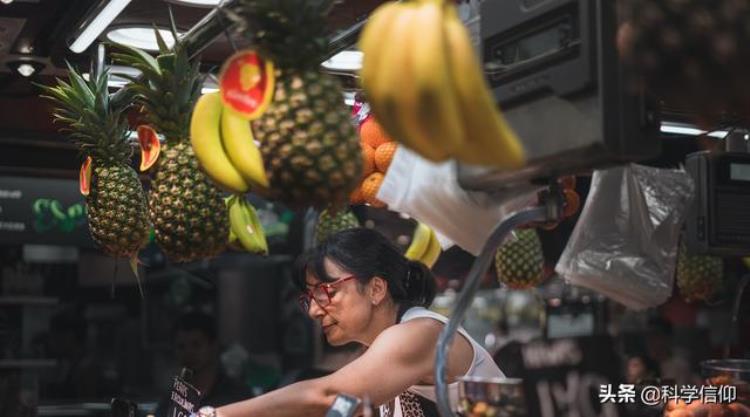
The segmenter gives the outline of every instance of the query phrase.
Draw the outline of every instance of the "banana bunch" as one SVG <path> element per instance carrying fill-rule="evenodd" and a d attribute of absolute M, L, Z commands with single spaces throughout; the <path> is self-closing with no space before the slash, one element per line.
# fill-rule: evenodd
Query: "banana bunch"
<path fill-rule="evenodd" d="M 441 254 L 442 249 L 435 233 L 429 226 L 421 222 L 418 222 L 410 245 L 406 250 L 405 257 L 411 260 L 421 262 L 431 269 Z"/>
<path fill-rule="evenodd" d="M 219 186 L 232 193 L 245 193 L 251 186 L 264 190 L 268 188 L 268 182 L 264 168 L 261 154 L 255 143 L 249 122 L 224 107 L 218 92 L 202 95 L 194 107 L 190 125 L 191 145 L 202 168 L 212 179 Z"/>
<path fill-rule="evenodd" d="M 244 250 L 255 254 L 264 255 L 268 255 L 268 246 L 265 234 L 255 208 L 241 195 L 233 195 L 227 198 L 226 202 L 229 214 L 230 226 L 229 243 L 231 247 Z"/>
<path fill-rule="evenodd" d="M 359 48 L 364 54 L 362 70 L 360 74 L 362 85 L 374 113 L 389 135 L 426 158 L 436 162 L 454 158 L 466 163 L 509 169 L 519 168 L 525 164 L 524 149 L 498 110 L 489 89 L 469 34 L 458 16 L 456 7 L 451 0 L 413 0 L 409 1 L 389 1 L 379 7 L 370 17 L 359 40 Z"/>

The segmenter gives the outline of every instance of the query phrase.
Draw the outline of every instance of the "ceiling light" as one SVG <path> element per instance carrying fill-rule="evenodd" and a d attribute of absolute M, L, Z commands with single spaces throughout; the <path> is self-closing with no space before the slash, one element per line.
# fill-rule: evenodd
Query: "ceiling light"
<path fill-rule="evenodd" d="M 223 0 L 167 0 L 174 3 L 182 4 L 190 6 L 203 7 L 213 7 L 217 6 L 221 4 Z"/>
<path fill-rule="evenodd" d="M 38 59 L 34 57 L 21 57 L 15 60 L 7 62 L 8 67 L 13 71 L 16 72 L 22 76 L 27 78 L 41 71 L 46 65 Z"/>
<path fill-rule="evenodd" d="M 10 4 L 14 1 L 12 0 L 0 0 L 3 4 Z"/>
<path fill-rule="evenodd" d="M 710 132 L 699 129 L 692 125 L 665 121 L 661 125 L 660 131 L 664 133 L 678 134 L 681 135 L 696 136 L 705 135 L 721 139 L 723 139 L 729 133 L 725 130 L 719 130 Z"/>
<path fill-rule="evenodd" d="M 35 69 L 31 64 L 27 63 L 22 63 L 17 67 L 17 71 L 23 76 L 25 77 L 29 77 L 34 74 L 36 70 Z"/>
<path fill-rule="evenodd" d="M 349 71 L 357 71 L 361 69 L 363 55 L 362 51 L 346 50 L 335 55 L 328 60 L 322 63 L 323 67 L 330 70 Z"/>
<path fill-rule="evenodd" d="M 153 28 L 141 26 L 136 27 L 121 27 L 109 31 L 106 36 L 110 41 L 148 51 L 158 51 L 159 49 L 156 36 Z M 158 29 L 160 34 L 169 48 L 173 47 L 175 40 L 170 30 L 164 29 Z M 178 32 L 178 36 L 182 35 Z"/>
<path fill-rule="evenodd" d="M 104 6 L 90 15 L 86 22 L 80 27 L 78 36 L 69 46 L 70 50 L 76 53 L 83 53 L 93 42 L 111 23 L 122 11 L 129 4 L 131 0 L 109 0 Z M 93 14 L 94 18 L 90 18 Z"/>

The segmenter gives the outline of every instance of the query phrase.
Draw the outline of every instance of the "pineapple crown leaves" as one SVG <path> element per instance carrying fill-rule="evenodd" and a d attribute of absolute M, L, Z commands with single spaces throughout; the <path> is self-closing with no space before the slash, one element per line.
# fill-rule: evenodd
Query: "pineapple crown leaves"
<path fill-rule="evenodd" d="M 55 105 L 53 116 L 55 121 L 68 125 L 62 130 L 70 133 L 70 137 L 80 149 L 85 156 L 91 156 L 98 161 L 128 164 L 133 151 L 128 141 L 128 125 L 125 115 L 126 106 L 111 101 L 108 89 L 109 72 L 105 69 L 99 74 L 92 72 L 88 81 L 68 63 L 69 82 L 56 78 L 57 86 L 38 85 L 43 91 L 42 97 L 51 100 Z"/>
<path fill-rule="evenodd" d="M 145 51 L 125 45 L 112 44 L 119 51 L 111 54 L 112 58 L 117 62 L 134 68 L 140 71 L 143 76 L 139 77 L 123 74 L 122 76 L 131 82 L 124 87 L 145 109 L 148 122 L 165 135 L 168 141 L 184 141 L 189 137 L 189 125 L 193 107 L 200 95 L 203 82 L 198 61 L 190 62 L 186 46 L 177 40 L 176 30 L 173 23 L 172 31 L 175 41 L 174 47 L 170 49 L 157 29 L 154 29 L 160 53 L 155 58 Z"/>
<path fill-rule="evenodd" d="M 256 46 L 261 55 L 269 57 L 277 67 L 298 69 L 317 68 L 326 56 L 329 48 L 326 17 L 332 8 L 339 1 L 335 0 L 237 0 L 225 11 L 229 18 L 238 24 L 237 30 L 252 41 Z"/>

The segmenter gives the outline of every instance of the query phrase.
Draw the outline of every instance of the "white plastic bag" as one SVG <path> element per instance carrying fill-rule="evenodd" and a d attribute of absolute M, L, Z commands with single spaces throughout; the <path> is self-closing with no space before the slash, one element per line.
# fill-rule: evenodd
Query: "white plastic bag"
<path fill-rule="evenodd" d="M 689 175 L 681 170 L 667 170 L 631 164 L 606 170 L 594 172 L 590 192 L 574 231 L 556 267 L 556 271 L 570 283 L 592 289 L 630 308 L 638 310 L 660 305 L 671 296 L 678 243 L 682 222 L 694 195 L 694 185 Z"/>
<path fill-rule="evenodd" d="M 536 204 L 536 191 L 509 196 L 503 201 L 482 202 L 481 196 L 469 193 L 462 189 L 457 182 L 454 162 L 432 163 L 402 146 L 398 147 L 377 196 L 382 201 L 388 204 L 390 209 L 406 214 L 432 227 L 437 233 L 442 246 L 446 248 L 454 243 L 474 255 L 478 255 L 487 239 L 497 224 L 509 214 L 521 208 Z"/>

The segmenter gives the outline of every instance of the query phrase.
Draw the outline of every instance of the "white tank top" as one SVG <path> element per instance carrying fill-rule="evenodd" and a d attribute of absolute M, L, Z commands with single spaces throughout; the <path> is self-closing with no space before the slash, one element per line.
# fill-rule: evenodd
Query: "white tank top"
<path fill-rule="evenodd" d="M 471 344 L 473 351 L 473 357 L 472 362 L 468 370 L 464 376 L 469 376 L 493 378 L 501 378 L 505 376 L 495 363 L 492 357 L 484 348 L 471 338 L 463 328 L 459 327 L 458 332 L 461 335 Z M 403 315 L 401 319 L 401 323 L 420 318 L 429 318 L 440 322 L 444 324 L 448 323 L 448 318 L 437 313 L 422 307 L 414 307 L 407 310 Z M 406 391 L 427 399 L 436 403 L 435 385 L 415 385 L 408 388 Z M 455 409 L 458 402 L 458 381 L 448 385 L 452 408 Z M 394 417 L 399 417 L 401 414 L 401 409 L 397 398 Z"/>

